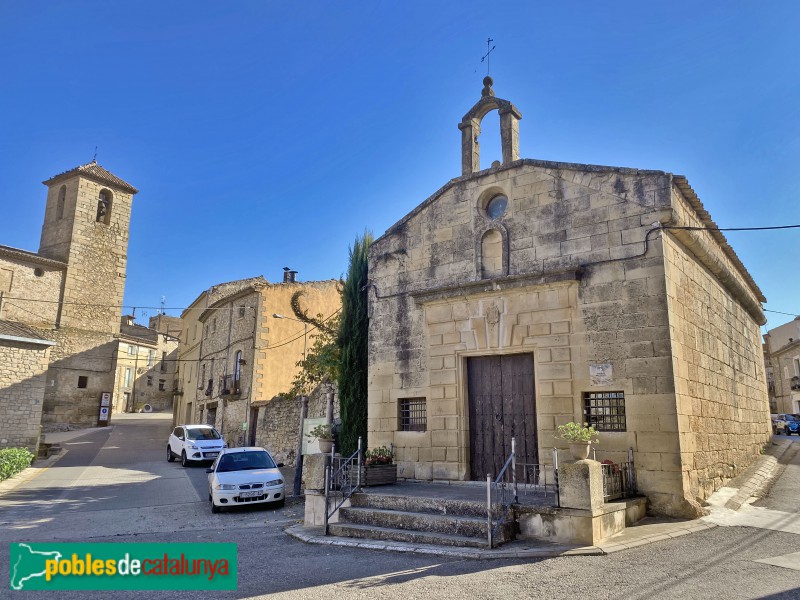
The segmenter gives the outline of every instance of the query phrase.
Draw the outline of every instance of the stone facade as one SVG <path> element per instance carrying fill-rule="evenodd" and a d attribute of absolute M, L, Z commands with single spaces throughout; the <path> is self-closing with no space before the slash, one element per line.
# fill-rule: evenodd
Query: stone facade
<path fill-rule="evenodd" d="M 0 246 L 0 318 L 32 328 L 37 337 L 56 343 L 48 353 L 49 366 L 43 378 L 41 420 L 47 426 L 65 423 L 90 426 L 96 425 L 101 393 L 113 391 L 122 299 L 124 291 L 131 206 L 136 189 L 93 162 L 63 173 L 44 182 L 48 189 L 39 253 Z M 41 389 L 36 386 L 37 399 Z"/>
<path fill-rule="evenodd" d="M 267 406 L 280 394 L 289 390 L 305 348 L 310 348 L 315 334 L 315 328 L 294 320 L 290 299 L 296 291 L 303 291 L 301 305 L 312 315 L 322 314 L 325 319 L 339 311 L 341 301 L 336 281 L 270 283 L 261 276 L 215 286 L 201 294 L 182 315 L 183 325 L 179 358 L 183 369 L 178 387 L 182 391 L 174 413 L 176 422 L 201 422 L 213 424 L 221 431 L 229 444 L 239 446 L 253 441 L 255 424 L 263 421 Z M 289 433 L 296 440 L 296 422 Z M 292 450 L 269 447 L 275 452 L 288 452 Z M 274 318 L 275 313 L 289 318 Z"/>
<path fill-rule="evenodd" d="M 628 448 L 634 448 L 640 490 L 647 494 L 654 513 L 696 516 L 705 496 L 749 464 L 770 437 L 764 368 L 759 365 L 758 325 L 763 322 L 762 295 L 720 233 L 669 230 L 668 226 L 714 226 L 684 178 L 664 172 L 514 159 L 514 148 L 503 149 L 504 164 L 477 172 L 474 147 L 463 151 L 465 174 L 444 186 L 376 240 L 370 250 L 369 447 L 394 444 L 400 476 L 422 479 L 469 479 L 471 462 L 469 376 L 467 365 L 471 358 L 525 354 L 532 358 L 536 413 L 525 417 L 534 430 L 540 463 L 550 462 L 549 448 L 566 446 L 553 435 L 558 424 L 586 420 L 587 394 L 612 393 L 622 396 L 626 422 L 620 429 L 601 433 L 599 451 L 610 459 L 623 461 Z M 400 407 L 409 399 L 425 404 L 427 422 L 423 431 L 401 431 Z M 487 106 L 505 108 L 515 124 L 520 114 L 510 103 L 492 98 Z M 505 199 L 499 212 L 489 203 Z M 486 114 L 475 108 L 466 116 Z M 503 144 L 515 142 L 510 133 Z"/>
<path fill-rule="evenodd" d="M 173 397 L 177 388 L 176 378 L 178 366 L 177 354 L 178 336 L 167 333 L 170 324 L 175 328 L 180 326 L 180 318 L 161 315 L 150 318 L 150 328 L 134 324 L 132 315 L 123 317 L 121 327 L 112 405 L 114 412 L 135 412 L 143 409 L 148 404 L 154 411 L 173 410 Z"/>
<path fill-rule="evenodd" d="M 45 384 L 45 374 L 49 361 L 49 355 L 52 342 L 39 338 L 35 331 L 6 321 L 0 321 L 0 448 L 11 447 L 26 447 L 36 455 L 38 446 Z"/>
<path fill-rule="evenodd" d="M 764 338 L 765 360 L 768 372 L 771 411 L 777 413 L 800 414 L 800 317 L 768 331 Z"/>

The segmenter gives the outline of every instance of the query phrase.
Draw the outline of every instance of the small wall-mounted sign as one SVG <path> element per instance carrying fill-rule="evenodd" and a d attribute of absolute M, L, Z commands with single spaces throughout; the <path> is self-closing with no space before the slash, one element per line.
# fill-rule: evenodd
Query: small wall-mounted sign
<path fill-rule="evenodd" d="M 591 385 L 610 385 L 613 380 L 613 376 L 612 365 L 608 363 L 604 364 L 589 364 L 589 373 Z"/>

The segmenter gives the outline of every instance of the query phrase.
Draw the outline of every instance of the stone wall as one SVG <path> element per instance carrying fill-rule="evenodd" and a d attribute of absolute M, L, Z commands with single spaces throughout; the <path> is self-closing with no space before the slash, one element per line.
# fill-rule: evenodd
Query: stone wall
<path fill-rule="evenodd" d="M 67 208 L 63 219 L 57 220 L 54 212 L 61 185 L 56 184 L 49 188 L 45 218 L 40 245 L 40 255 L 68 263 L 64 286 L 61 324 L 65 327 L 118 334 L 125 283 L 130 218 L 133 195 L 82 177 L 77 177 L 67 182 Z M 96 221 L 98 196 L 103 189 L 113 194 L 109 224 Z"/>
<path fill-rule="evenodd" d="M 47 371 L 42 424 L 56 424 L 65 423 L 89 427 L 96 426 L 101 393 L 114 391 L 116 353 L 118 348 L 118 340 L 110 335 L 81 330 L 63 328 L 52 330 L 42 331 L 42 336 L 57 342 L 50 352 L 50 364 Z M 79 387 L 79 377 L 87 377 L 86 387 Z"/>
<path fill-rule="evenodd" d="M 33 256 L 28 260 L 21 254 L 4 253 L 0 248 L 0 319 L 18 322 L 44 328 L 55 327 L 58 317 L 58 300 L 64 275 L 63 267 L 54 266 L 51 261 L 42 261 Z"/>
<path fill-rule="evenodd" d="M 701 501 L 750 464 L 770 440 L 769 406 L 758 320 L 764 317 L 747 308 L 758 302 L 753 292 L 749 303 L 741 299 L 742 290 L 748 289 L 742 276 L 706 232 L 694 232 L 691 249 L 670 233 L 664 239 L 666 262 L 666 280 L 674 370 L 683 479 L 688 502 Z M 683 226 L 696 226 L 700 223 L 677 188 L 674 192 L 675 224 Z M 724 280 L 712 274 L 704 262 L 727 270 L 729 280 L 740 285 L 722 285 Z"/>
<path fill-rule="evenodd" d="M 289 466 L 296 465 L 301 403 L 296 397 L 277 396 L 261 407 L 259 413 L 256 435 L 256 444 L 269 450 L 277 462 L 282 462 Z M 320 385 L 309 396 L 307 418 L 314 418 L 325 417 L 327 408 L 327 393 L 334 393 L 334 419 L 339 418 L 339 400 L 333 385 Z"/>
<path fill-rule="evenodd" d="M 0 344 L 0 448 L 13 447 L 27 447 L 35 454 L 38 446 L 45 382 L 45 373 L 49 359 L 50 347 L 4 340 Z"/>

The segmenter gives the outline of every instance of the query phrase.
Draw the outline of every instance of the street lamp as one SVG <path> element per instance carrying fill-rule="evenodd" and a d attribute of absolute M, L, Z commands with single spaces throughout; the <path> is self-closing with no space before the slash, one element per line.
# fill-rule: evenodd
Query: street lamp
<path fill-rule="evenodd" d="M 304 344 L 303 357 L 304 361 L 306 360 L 307 346 L 307 326 L 308 324 L 304 321 L 290 317 L 289 317 L 275 313 L 273 313 L 272 317 L 278 319 L 286 319 L 295 321 L 303 323 L 304 327 Z"/>

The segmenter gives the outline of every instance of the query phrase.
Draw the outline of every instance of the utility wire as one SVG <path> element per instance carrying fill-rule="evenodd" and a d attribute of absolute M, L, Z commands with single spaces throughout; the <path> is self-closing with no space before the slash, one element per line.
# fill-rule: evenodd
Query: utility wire
<path fill-rule="evenodd" d="M 170 307 L 106 304 L 71 301 L 52 300 L 37 298 L 27 298 L 11 296 L 3 296 L 8 300 L 17 300 L 31 302 L 53 303 L 67 305 L 75 305 L 89 307 L 107 307 L 116 308 L 116 307 L 147 310 L 172 311 L 182 311 L 190 309 L 202 312 L 216 310 L 230 310 L 230 307 L 211 307 L 207 308 L 199 307 Z M 772 226 L 752 227 L 714 227 L 692 226 L 661 226 L 654 228 L 657 230 L 683 230 L 706 231 L 763 231 L 793 229 L 800 229 L 800 224 L 795 224 L 791 225 Z M 255 307 L 249 306 L 246 308 L 253 308 Z"/>

